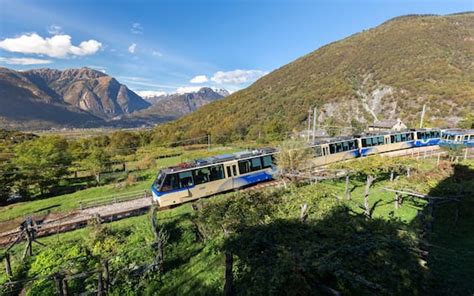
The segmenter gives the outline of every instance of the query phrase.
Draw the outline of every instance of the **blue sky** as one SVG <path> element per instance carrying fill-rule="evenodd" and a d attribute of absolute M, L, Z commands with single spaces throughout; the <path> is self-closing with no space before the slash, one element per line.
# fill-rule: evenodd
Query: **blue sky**
<path fill-rule="evenodd" d="M 142 0 L 92 1 L 43 0 L 39 1 L 0 0 L 0 65 L 16 69 L 47 67 L 60 69 L 87 66 L 104 71 L 136 91 L 170 92 L 203 86 L 221 87 L 234 91 L 247 86 L 261 76 L 283 65 L 328 43 L 375 26 L 390 18 L 406 14 L 423 13 L 444 14 L 474 10 L 474 0 L 464 1 L 449 0 L 437 1 L 420 0 L 304 1 L 300 0 L 212 1 L 197 0 L 193 1 L 146 1 Z"/>

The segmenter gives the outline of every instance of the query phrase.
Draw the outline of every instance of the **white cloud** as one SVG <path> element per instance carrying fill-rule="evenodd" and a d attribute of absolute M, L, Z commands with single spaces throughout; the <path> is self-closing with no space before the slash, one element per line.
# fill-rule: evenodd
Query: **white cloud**
<path fill-rule="evenodd" d="M 14 38 L 7 38 L 1 41 L 0 42 L 0 48 L 7 51 L 12 52 L 31 54 L 40 54 L 58 58 L 64 58 L 70 55 L 82 56 L 96 53 L 102 46 L 100 42 L 93 40 L 83 41 L 77 46 L 72 45 L 71 40 L 71 36 L 67 35 L 56 35 L 49 38 L 44 38 L 35 33 L 27 34 Z"/>
<path fill-rule="evenodd" d="M 148 97 L 152 97 L 166 95 L 167 93 L 163 91 L 156 91 L 146 90 L 144 91 L 136 91 L 136 93 L 142 97 L 146 98 Z"/>
<path fill-rule="evenodd" d="M 214 82 L 221 84 L 241 84 L 245 83 L 252 82 L 265 75 L 268 73 L 260 70 L 244 70 L 236 69 L 238 70 L 229 71 L 225 72 L 221 71 L 216 72 L 211 79 Z"/>
<path fill-rule="evenodd" d="M 187 93 L 196 92 L 198 91 L 203 87 L 199 86 L 183 86 L 185 87 L 180 87 L 176 89 L 176 93 L 180 94 Z"/>
<path fill-rule="evenodd" d="M 152 54 L 153 56 L 162 57 L 163 55 L 161 52 L 157 51 L 153 50 L 155 51 L 152 51 Z"/>
<path fill-rule="evenodd" d="M 62 27 L 54 24 L 53 24 L 48 27 L 48 33 L 52 35 L 59 35 L 63 34 L 63 32 Z"/>
<path fill-rule="evenodd" d="M 134 34 L 143 34 L 144 27 L 143 29 L 143 27 L 140 23 L 136 22 L 132 24 L 131 32 Z"/>
<path fill-rule="evenodd" d="M 134 52 L 135 54 L 136 46 L 138 46 L 134 43 L 132 44 L 128 47 L 128 51 L 133 54 Z"/>
<path fill-rule="evenodd" d="M 16 65 L 31 65 L 46 64 L 53 63 L 51 62 L 53 61 L 44 59 L 28 58 L 10 58 L 0 57 L 0 63 Z"/>
<path fill-rule="evenodd" d="M 207 82 L 209 81 L 206 75 L 198 75 L 196 76 L 190 80 L 190 83 L 198 84 Z"/>

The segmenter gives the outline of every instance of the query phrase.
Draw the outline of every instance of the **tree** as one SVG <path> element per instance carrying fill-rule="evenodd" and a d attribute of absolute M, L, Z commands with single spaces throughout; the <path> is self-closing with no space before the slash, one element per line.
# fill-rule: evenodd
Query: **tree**
<path fill-rule="evenodd" d="M 13 186 L 16 179 L 16 171 L 15 169 L 9 162 L 5 161 L 0 161 L 0 204 L 5 203 L 10 196 L 11 196 Z"/>
<path fill-rule="evenodd" d="M 469 114 L 462 120 L 458 123 L 458 127 L 460 128 L 467 129 L 474 129 L 474 116 L 473 114 Z"/>
<path fill-rule="evenodd" d="M 45 136 L 37 139 L 21 143 L 15 147 L 15 155 L 12 159 L 12 163 L 20 170 L 27 185 L 32 185 L 38 188 L 41 195 L 53 187 L 58 185 L 62 178 L 69 174 L 68 169 L 71 163 L 71 156 L 68 149 L 68 143 L 65 139 L 58 136 Z"/>
<path fill-rule="evenodd" d="M 109 146 L 113 152 L 117 155 L 129 155 L 135 153 L 138 148 L 140 144 L 141 140 L 139 135 L 135 133 L 121 131 L 117 131 L 110 135 L 110 142 Z"/>
<path fill-rule="evenodd" d="M 276 160 L 277 164 L 280 169 L 282 174 L 289 173 L 293 173 L 307 168 L 310 160 L 313 156 L 311 149 L 307 147 L 306 142 L 295 140 L 283 142 L 279 148 L 279 152 L 276 156 Z"/>
<path fill-rule="evenodd" d="M 100 183 L 100 174 L 104 171 L 110 169 L 111 165 L 111 159 L 110 155 L 107 150 L 96 146 L 93 146 L 88 149 L 86 156 L 83 160 L 79 162 L 82 167 L 90 172 L 94 177 L 95 175 L 96 183 L 98 186 Z"/>

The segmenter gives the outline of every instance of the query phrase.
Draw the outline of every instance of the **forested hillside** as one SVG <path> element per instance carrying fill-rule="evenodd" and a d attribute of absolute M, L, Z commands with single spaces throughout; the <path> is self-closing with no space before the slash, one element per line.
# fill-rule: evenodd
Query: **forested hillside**
<path fill-rule="evenodd" d="M 322 124 L 334 124 L 360 126 L 378 119 L 400 119 L 412 124 L 418 120 L 423 104 L 427 104 L 428 125 L 452 126 L 474 110 L 474 12 L 444 16 L 404 16 L 387 21 L 379 26 L 327 45 L 292 62 L 268 74 L 249 87 L 233 94 L 225 99 L 211 104 L 177 121 L 157 128 L 157 137 L 172 138 L 195 136 L 206 132 L 228 138 L 256 137 L 260 135 L 280 133 L 302 127 L 307 117 L 307 111 L 312 105 L 319 108 L 318 122 Z"/>

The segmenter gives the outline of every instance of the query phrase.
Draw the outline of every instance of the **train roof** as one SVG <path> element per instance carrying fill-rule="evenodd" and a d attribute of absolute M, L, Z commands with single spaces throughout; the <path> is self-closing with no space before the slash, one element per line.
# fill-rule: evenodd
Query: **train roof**
<path fill-rule="evenodd" d="M 449 129 L 451 130 L 446 130 L 445 129 L 444 134 L 453 135 L 461 135 L 470 134 L 474 134 L 474 129 L 467 129 L 469 130 L 463 129 Z"/>
<path fill-rule="evenodd" d="M 187 162 L 179 164 L 179 165 L 162 169 L 161 171 L 167 173 L 174 173 L 188 170 L 193 168 L 197 168 L 210 165 L 216 164 L 220 164 L 228 161 L 235 160 L 250 158 L 254 156 L 261 156 L 274 153 L 276 152 L 276 149 L 271 147 L 252 150 L 246 150 L 237 152 L 230 154 L 226 154 L 213 156 L 201 159 L 197 159 Z"/>

